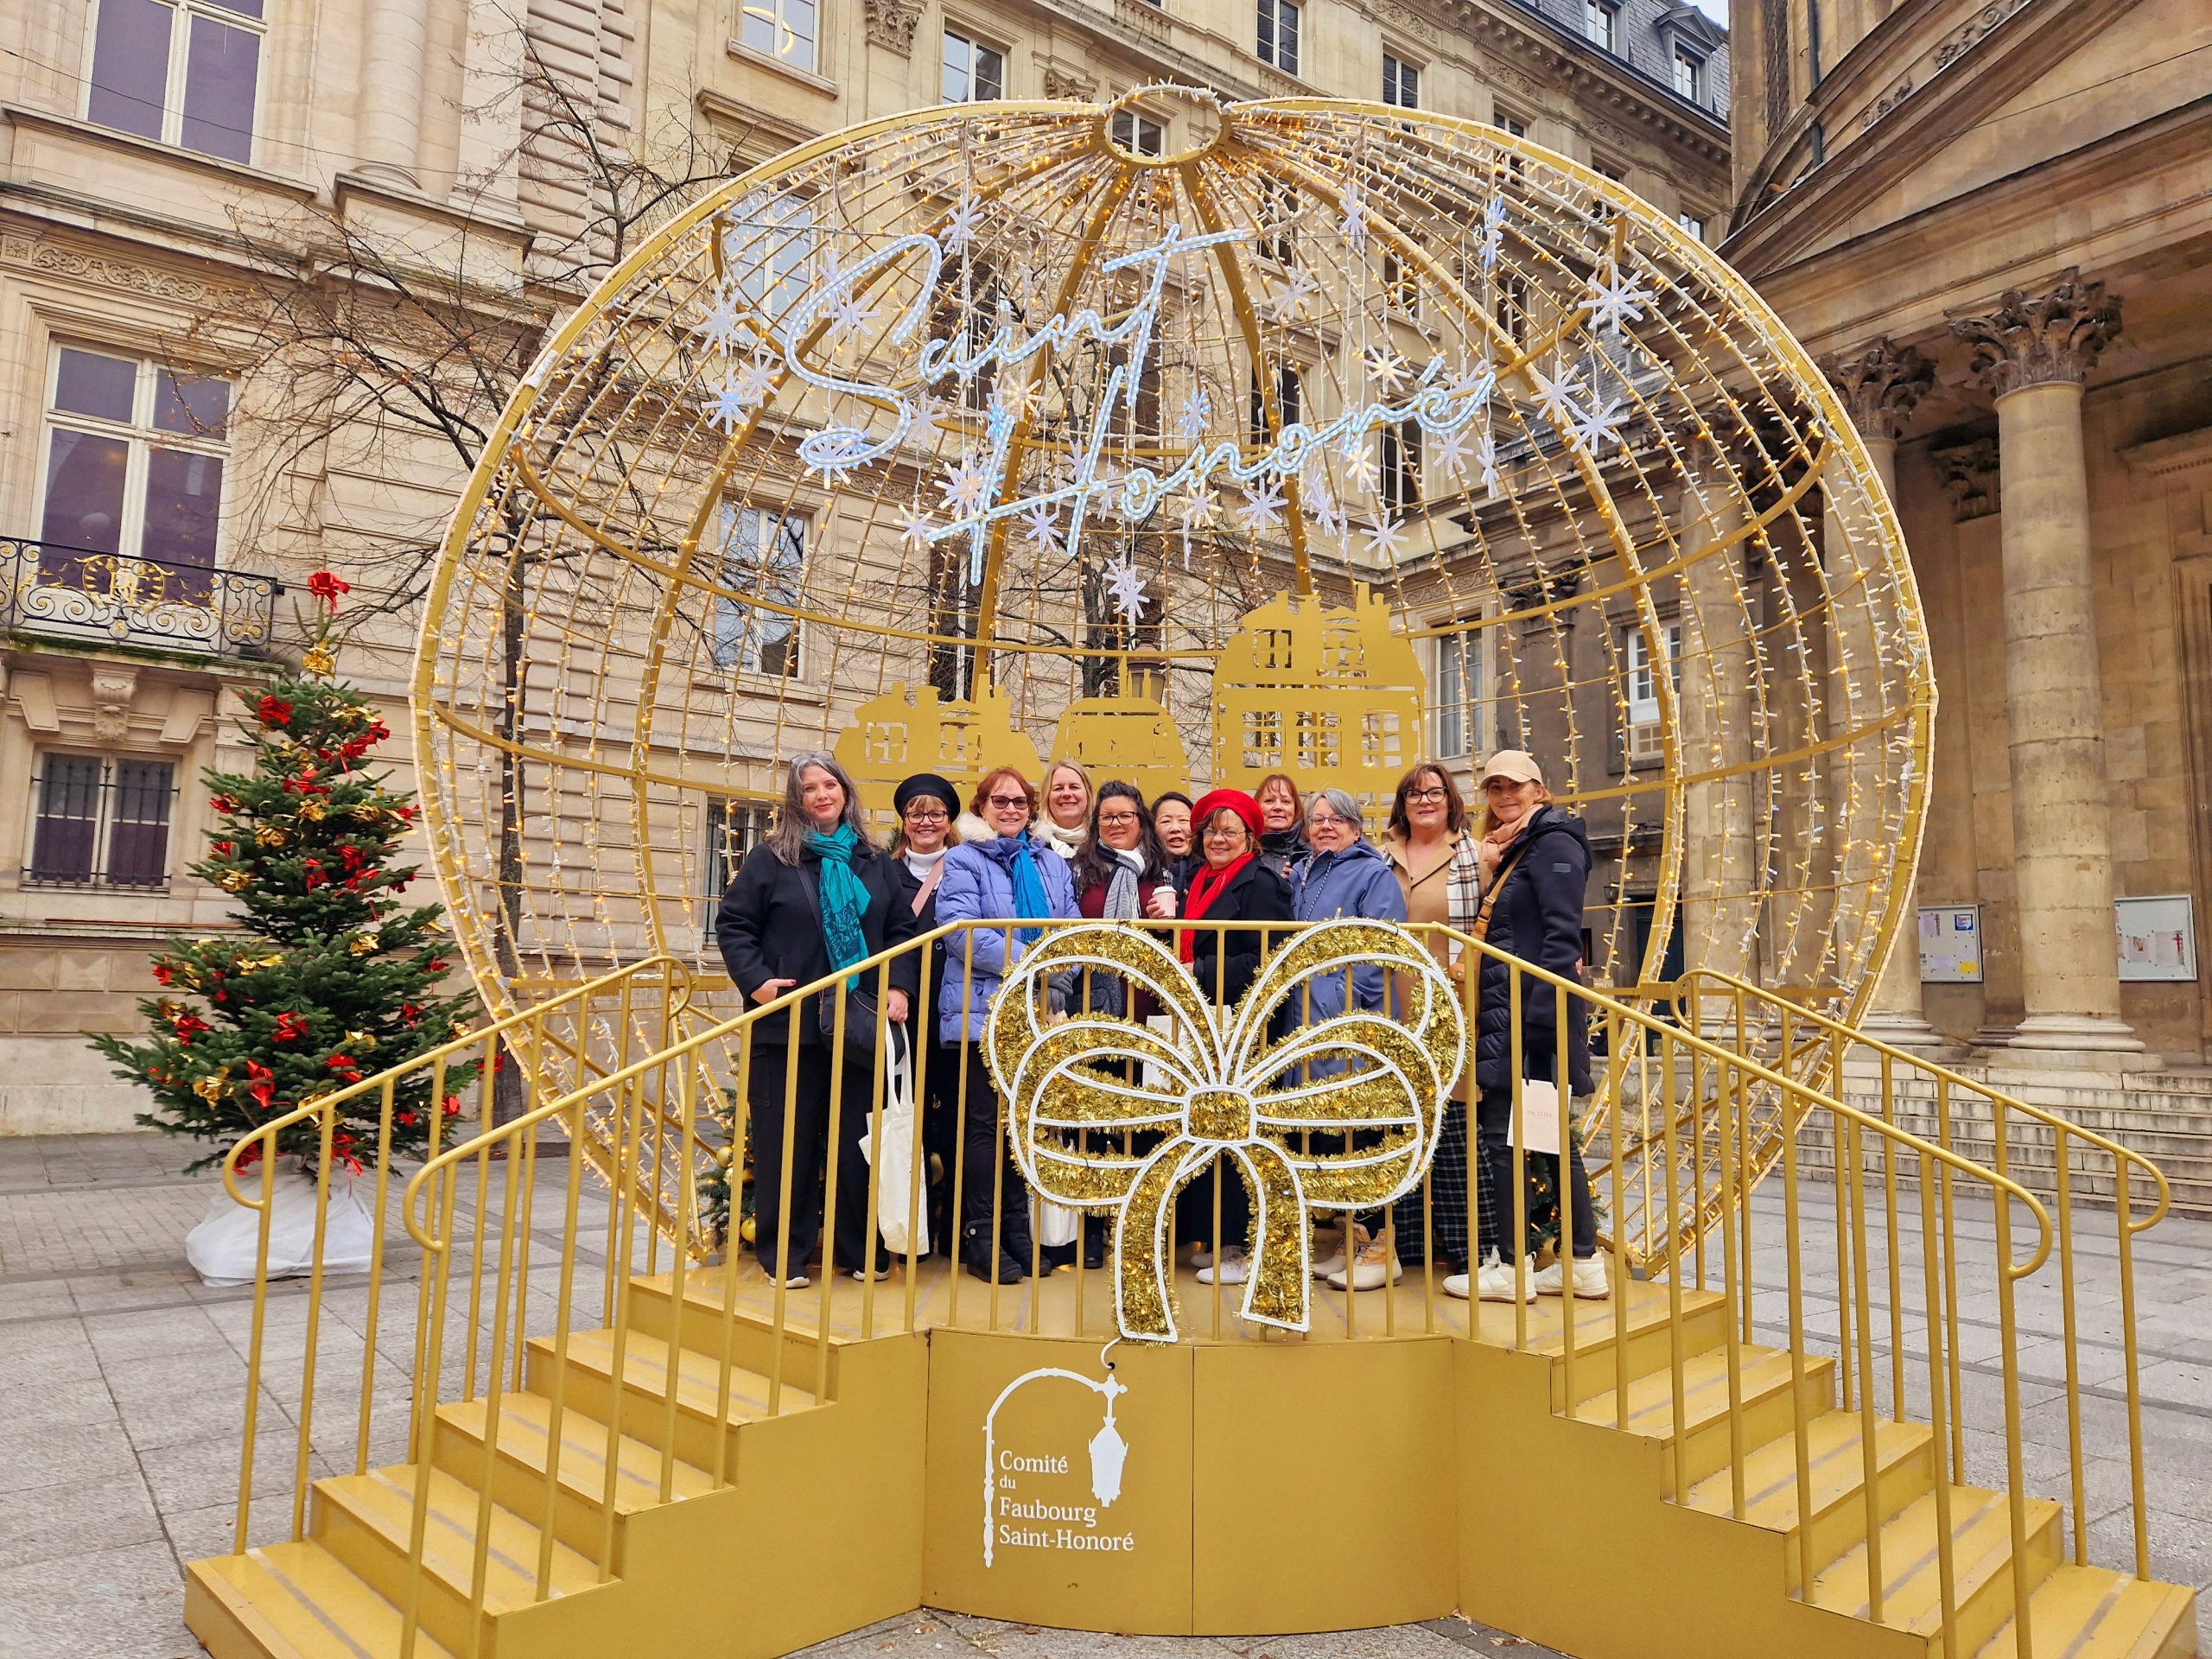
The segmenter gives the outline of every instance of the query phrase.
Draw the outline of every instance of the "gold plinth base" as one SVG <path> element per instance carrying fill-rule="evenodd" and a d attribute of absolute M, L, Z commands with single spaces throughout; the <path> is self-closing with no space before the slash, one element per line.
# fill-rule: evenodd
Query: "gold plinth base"
<path fill-rule="evenodd" d="M 1561 1307 L 1424 1303 L 1411 1284 L 1351 1299 L 1318 1295 L 1312 1336 L 1260 1335 L 1236 1322 L 1169 1348 L 1117 1344 L 1089 1312 L 1103 1275 L 1065 1272 L 997 1295 L 1035 1334 L 982 1330 L 993 1288 L 932 1265 L 870 1287 L 843 1280 L 785 1295 L 779 1338 L 773 1288 L 741 1264 L 725 1325 L 721 1270 L 691 1272 L 680 1304 L 666 1278 L 632 1281 L 611 1578 L 595 1576 L 613 1364 L 606 1333 L 575 1333 L 567 1352 L 552 1597 L 534 1594 L 553 1351 L 534 1344 L 523 1391 L 503 1399 L 498 1467 L 486 1462 L 481 1400 L 438 1408 L 423 1582 L 408 1579 L 412 1466 L 319 1481 L 305 1538 L 189 1567 L 187 1623 L 220 1659 L 395 1659 L 410 1592 L 422 1624 L 416 1659 L 470 1652 L 470 1548 L 486 1481 L 496 1505 L 480 1650 L 501 1659 L 597 1659 L 612 1653 L 682 1653 L 688 1659 L 765 1659 L 925 1605 L 1054 1626 L 1157 1636 L 1325 1632 L 1465 1613 L 1587 1659 L 1713 1659 L 1713 1656 L 1931 1659 L 1932 1567 L 1914 1564 L 1915 1516 L 1940 1478 L 1924 1427 L 1880 1423 L 1874 1452 L 1890 1595 L 1880 1622 L 1865 1610 L 1863 1469 L 1858 1411 L 1836 1411 L 1832 1362 L 1741 1344 L 1732 1434 L 1720 1297 L 1684 1291 L 1679 1411 L 1665 1291 L 1641 1285 L 1575 1305 L 1573 1382 L 1561 1351 Z M 2053 1645 L 2101 1631 L 2087 1649 L 2171 1658 L 2190 1652 L 2190 1592 L 2058 1560 L 2056 1505 L 2029 1504 L 2030 1548 Z M 1977 1651 L 2011 1616 L 2012 1572 L 1977 1571 L 1956 1586 L 1962 1651 Z M 1791 1395 L 1806 1402 L 1818 1577 L 1800 1593 Z M 1953 1512 L 1969 1531 L 2005 1513 L 1995 1495 L 1951 1487 Z M 699 1468 L 723 1411 L 734 1484 L 716 1491 Z M 742 1382 L 722 1407 L 708 1383 L 727 1340 Z M 658 1440 L 674 1424 L 679 1464 L 672 1499 L 661 1499 Z M 1195 1328 L 1211 1294 L 1185 1271 L 1180 1291 Z M 1743 1518 L 1735 1518 L 1732 1459 L 1743 1461 Z"/>

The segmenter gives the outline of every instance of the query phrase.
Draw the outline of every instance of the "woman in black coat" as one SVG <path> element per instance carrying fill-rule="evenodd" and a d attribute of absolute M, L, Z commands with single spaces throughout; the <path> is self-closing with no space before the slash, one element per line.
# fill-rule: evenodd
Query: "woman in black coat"
<path fill-rule="evenodd" d="M 1262 817 L 1255 800 L 1243 791 L 1216 790 L 1199 798 L 1192 817 L 1202 862 L 1192 874 L 1179 902 L 1180 913 L 1190 918 L 1249 925 L 1179 931 L 1179 951 L 1204 997 L 1224 1007 L 1233 1006 L 1254 983 L 1265 957 L 1287 941 L 1287 929 L 1270 932 L 1264 924 L 1290 922 L 1293 913 L 1287 883 L 1258 856 Z M 1199 1243 L 1200 1282 L 1244 1283 L 1251 1272 L 1245 1244 L 1251 1222 L 1250 1199 L 1241 1178 L 1227 1176 L 1220 1159 L 1184 1189 L 1178 1200 L 1179 1239 Z M 1216 1187 L 1219 1187 L 1219 1261 L 1214 1261 Z"/>
<path fill-rule="evenodd" d="M 717 910 L 716 936 L 728 971 L 747 1003 L 764 1004 L 915 936 L 914 917 L 890 860 L 868 842 L 852 780 L 827 753 L 810 752 L 793 758 L 776 828 L 766 841 L 748 852 Z M 751 1027 L 748 1095 L 755 1207 L 755 1251 L 764 1272 L 793 1287 L 806 1285 L 805 1265 L 819 1243 L 832 1109 L 833 1039 L 838 1000 L 824 992 L 760 1020 Z M 838 1108 L 835 1263 L 857 1277 L 883 1277 L 889 1268 L 868 1210 L 868 1166 L 860 1149 L 870 1129 L 876 1069 L 874 1001 L 880 981 L 873 970 L 845 1001 L 846 1038 Z M 882 999 L 891 1023 L 906 1022 L 915 995 L 918 969 L 910 955 L 891 963 Z M 783 1165 L 786 1134 L 791 1144 L 791 1169 Z M 781 1202 L 787 1175 L 791 1204 L 787 1213 Z"/>
<path fill-rule="evenodd" d="M 936 1040 L 935 995 L 944 962 L 944 941 L 929 947 L 929 963 L 906 1029 L 916 1035 L 914 1052 L 918 1104 L 923 1122 L 924 1185 L 931 1242 L 937 1253 L 950 1254 L 957 1226 L 950 1205 L 957 1137 L 953 1100 L 958 1088 L 957 1063 L 948 1059 Z M 900 822 L 887 849 L 904 904 L 912 913 L 914 938 L 937 929 L 937 890 L 949 847 L 958 844 L 959 799 L 954 785 L 941 775 L 925 772 L 906 778 L 893 791 L 893 805 Z"/>
<path fill-rule="evenodd" d="M 1485 805 L 1479 829 L 1487 943 L 1499 951 L 1579 983 L 1583 957 L 1582 914 L 1591 853 L 1582 822 L 1552 804 L 1535 761 L 1522 751 L 1504 751 L 1493 757 L 1480 780 Z M 1481 961 L 1472 1062 L 1478 1085 L 1477 1128 L 1484 1177 L 1486 1243 L 1494 1246 L 1514 1228 L 1512 1125 L 1513 1061 L 1512 973 L 1505 961 L 1485 956 Z M 1570 994 L 1564 1044 L 1558 1026 L 1560 995 L 1549 983 L 1525 976 L 1521 985 L 1520 1036 L 1522 1077 L 1554 1083 L 1563 1047 L 1571 1095 L 1586 1097 L 1592 1089 L 1584 1009 Z M 1568 1176 L 1560 1197 L 1571 1218 L 1573 1294 L 1600 1299 L 1608 1294 L 1604 1262 L 1598 1255 L 1590 1186 L 1571 1128 L 1561 1126 L 1568 1151 Z M 1503 1267 L 1480 1274 L 1481 1294 L 1486 1300 L 1513 1300 L 1518 1290 L 1510 1255 Z M 1535 1213 L 1535 1182 L 1541 1170 L 1559 1186 L 1556 1156 L 1525 1152 L 1529 1213 Z M 1567 1279 L 1555 1264 L 1533 1274 L 1534 1294 L 1560 1294 Z"/>

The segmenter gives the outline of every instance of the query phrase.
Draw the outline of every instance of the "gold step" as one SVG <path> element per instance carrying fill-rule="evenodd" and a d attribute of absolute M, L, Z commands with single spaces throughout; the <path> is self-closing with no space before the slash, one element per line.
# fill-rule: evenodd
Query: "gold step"
<path fill-rule="evenodd" d="M 564 1542 L 595 1559 L 601 1542 L 607 1427 L 564 1399 L 557 1462 L 558 1491 L 554 1507 L 556 1535 Z M 521 1514 L 542 1519 L 545 1511 L 552 1401 L 541 1395 L 506 1393 L 500 1402 L 497 1451 L 491 1474 L 495 1501 Z M 484 1478 L 486 1402 L 480 1400 L 442 1405 L 437 1412 L 433 1460 L 448 1471 L 472 1484 Z M 658 1448 L 633 1436 L 621 1435 L 617 1443 L 613 1510 L 619 1517 L 654 1507 L 661 1502 L 662 1453 Z M 677 1458 L 673 1465 L 671 1498 L 677 1501 L 714 1490 L 712 1472 Z M 620 1529 L 617 1526 L 615 1571 L 620 1573 Z"/>
<path fill-rule="evenodd" d="M 2062 1564 L 2054 1569 L 2031 1596 L 2032 1651 L 2037 1659 L 2191 1659 L 2199 1652 L 2196 1638 L 2196 1592 L 2187 1588 L 2143 1580 L 2105 1568 Z M 2018 1659 L 2017 1625 L 2011 1618 L 1980 1651 L 1978 1659 Z"/>
<path fill-rule="evenodd" d="M 410 1559 L 417 1472 L 413 1465 L 399 1465 L 364 1475 L 327 1478 L 315 1483 L 313 1536 L 388 1601 L 403 1605 L 410 1579 Z M 455 1649 L 467 1649 L 480 1501 L 477 1489 L 433 1466 L 429 1471 L 429 1505 L 423 1537 L 420 1614 L 424 1628 Z M 493 1503 L 489 1510 L 483 1610 L 486 1619 L 537 1604 L 542 1529 L 536 1522 Z M 579 1594 L 600 1586 L 594 1560 L 555 1538 L 546 1599 Z"/>
<path fill-rule="evenodd" d="M 1578 1403 L 1616 1387 L 1617 1324 L 1612 1301 L 1573 1301 L 1576 1344 L 1573 1382 Z M 1649 1293 L 1647 1287 L 1631 1285 L 1628 1309 L 1628 1374 L 1631 1381 L 1668 1365 L 1674 1345 L 1665 1293 Z M 1718 1347 L 1726 1340 L 1727 1309 L 1725 1299 L 1715 1292 L 1685 1291 L 1681 1344 L 1686 1357 Z M 1567 1366 L 1564 1361 L 1565 1330 L 1560 1326 L 1530 1334 L 1529 1350 L 1554 1357 L 1551 1386 L 1553 1411 L 1567 1409 Z M 1542 1298 L 1530 1312 L 1564 1306 L 1557 1299 Z"/>
<path fill-rule="evenodd" d="M 1632 1379 L 1627 1388 L 1627 1432 L 1665 1443 L 1670 1454 L 1666 1476 L 1671 1490 L 1674 1456 L 1684 1457 L 1688 1481 L 1694 1483 L 1726 1466 L 1732 1454 L 1729 1428 L 1730 1395 L 1726 1352 L 1710 1351 L 1686 1357 L 1683 1364 L 1683 1446 L 1676 1446 L 1670 1365 Z M 1790 1432 L 1794 1420 L 1793 1401 L 1810 1418 L 1834 1409 L 1834 1360 L 1812 1355 L 1804 1358 L 1802 1395 L 1794 1393 L 1792 1360 L 1787 1351 L 1751 1345 L 1740 1349 L 1738 1388 L 1743 1421 L 1741 1442 L 1745 1452 Z M 1578 1403 L 1573 1414 L 1577 1421 L 1601 1427 L 1618 1427 L 1618 1389 L 1608 1388 Z"/>
<path fill-rule="evenodd" d="M 632 1330 L 623 1342 L 620 1385 L 616 1384 L 614 1333 L 605 1330 L 572 1333 L 568 1343 L 564 1402 L 605 1423 L 619 1410 L 622 1432 L 658 1448 L 668 1433 L 671 1350 L 664 1339 Z M 732 1434 L 741 1426 L 769 1418 L 770 1379 L 733 1365 L 729 1370 L 728 1402 L 717 1424 L 721 1370 L 718 1360 L 688 1348 L 675 1351 L 676 1451 L 679 1458 L 702 1470 L 715 1467 L 716 1430 Z M 531 1391 L 550 1395 L 555 1345 L 550 1338 L 529 1342 Z M 817 1403 L 809 1389 L 785 1382 L 775 1415 L 788 1415 L 810 1410 Z"/>
<path fill-rule="evenodd" d="M 257 1548 L 242 1556 L 222 1556 L 191 1562 L 186 1568 L 186 1624 L 215 1659 L 398 1659 L 402 1624 L 401 1611 L 318 1543 L 308 1541 Z M 454 1659 L 452 1651 L 426 1630 L 418 1632 L 413 1659 Z"/>
<path fill-rule="evenodd" d="M 2004 1493 L 1978 1487 L 1949 1486 L 1955 1600 L 1961 1653 L 1972 1653 L 1985 1644 L 2012 1614 L 2014 1589 L 2009 1500 Z M 1942 1628 L 1936 1494 L 1932 1491 L 1910 1503 L 1880 1529 L 1881 1573 L 1885 1587 L 1881 1624 L 1927 1636 L 1937 1635 Z M 1810 1600 L 1815 1605 L 1861 1619 L 1872 1618 L 1867 1592 L 1867 1544 L 1864 1539 L 1817 1574 Z M 2029 1499 L 2026 1503 L 2030 1580 L 2038 1584 L 2058 1562 L 2060 1505 L 2048 1499 Z"/>
<path fill-rule="evenodd" d="M 1866 1536 L 1864 1435 L 1858 1413 L 1836 1409 L 1813 1420 L 1806 1426 L 1815 1573 Z M 1801 1556 L 1795 1542 L 1800 1528 L 1795 1428 L 1786 1428 L 1781 1435 L 1748 1452 L 1744 1460 L 1745 1523 L 1783 1534 L 1793 1541 L 1787 1555 L 1789 1592 L 1799 1590 Z M 1930 1490 L 1935 1477 L 1930 1427 L 1881 1419 L 1875 1425 L 1878 1521 L 1885 1521 Z M 1730 1467 L 1725 1466 L 1691 1487 L 1688 1507 L 1712 1515 L 1732 1517 L 1734 1485 Z"/>

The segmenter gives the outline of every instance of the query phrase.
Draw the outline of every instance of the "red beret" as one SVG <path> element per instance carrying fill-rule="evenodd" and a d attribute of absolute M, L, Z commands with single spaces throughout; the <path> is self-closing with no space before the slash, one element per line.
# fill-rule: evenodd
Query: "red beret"
<path fill-rule="evenodd" d="M 1248 792 L 1235 789 L 1219 788 L 1206 792 L 1193 804 L 1192 823 L 1201 830 L 1217 811 L 1226 810 L 1234 812 L 1244 824 L 1251 836 L 1256 839 L 1262 833 L 1263 822 L 1262 811 L 1255 798 Z"/>

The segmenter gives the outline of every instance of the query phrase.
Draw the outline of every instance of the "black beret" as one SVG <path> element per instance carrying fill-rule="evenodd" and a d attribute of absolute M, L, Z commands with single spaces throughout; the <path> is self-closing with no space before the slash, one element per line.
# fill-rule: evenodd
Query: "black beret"
<path fill-rule="evenodd" d="M 932 772 L 923 772 L 908 777 L 898 785 L 893 797 L 894 810 L 902 816 L 910 802 L 918 797 L 931 796 L 941 800 L 945 805 L 949 814 L 957 815 L 961 809 L 954 785 L 942 776 Z"/>

